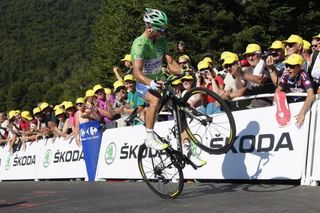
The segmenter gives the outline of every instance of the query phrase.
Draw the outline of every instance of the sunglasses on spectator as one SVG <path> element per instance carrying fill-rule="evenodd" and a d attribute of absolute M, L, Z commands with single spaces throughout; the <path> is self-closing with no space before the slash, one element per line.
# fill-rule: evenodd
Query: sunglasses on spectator
<path fill-rule="evenodd" d="M 311 45 L 311 47 L 317 47 L 319 45 Z"/>
<path fill-rule="evenodd" d="M 289 43 L 285 46 L 288 46 L 290 48 L 294 47 L 296 44 L 297 43 Z"/>
<path fill-rule="evenodd" d="M 272 51 L 271 56 L 276 57 L 280 54 L 277 52 L 273 52 Z"/>
<path fill-rule="evenodd" d="M 245 57 L 247 58 L 254 57 L 258 54 L 254 53 L 249 53 L 251 54 L 246 54 L 246 56 Z"/>
<path fill-rule="evenodd" d="M 181 64 L 187 64 L 189 62 L 185 61 L 182 61 L 177 63 Z"/>
<path fill-rule="evenodd" d="M 285 67 L 290 69 L 294 69 L 297 65 L 294 65 L 286 64 Z"/>
<path fill-rule="evenodd" d="M 114 92 L 116 93 L 121 92 L 125 92 L 126 91 L 125 87 L 120 87 Z"/>
<path fill-rule="evenodd" d="M 80 106 L 84 105 L 84 103 L 76 103 L 76 106 Z"/>

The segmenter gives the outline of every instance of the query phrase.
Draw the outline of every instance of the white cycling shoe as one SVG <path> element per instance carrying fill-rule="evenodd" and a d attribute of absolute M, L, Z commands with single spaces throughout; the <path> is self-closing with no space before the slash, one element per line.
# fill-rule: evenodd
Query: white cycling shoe
<path fill-rule="evenodd" d="M 201 159 L 195 154 L 197 153 L 194 153 L 190 145 L 191 144 L 183 144 L 183 154 L 185 154 L 189 160 L 193 163 L 198 167 L 201 167 L 205 165 L 206 163 L 207 165 L 207 161 Z"/>
<path fill-rule="evenodd" d="M 159 151 L 163 150 L 169 147 L 169 144 L 161 142 L 159 139 L 155 138 L 153 139 L 145 139 L 145 142 L 146 146 L 152 149 Z"/>

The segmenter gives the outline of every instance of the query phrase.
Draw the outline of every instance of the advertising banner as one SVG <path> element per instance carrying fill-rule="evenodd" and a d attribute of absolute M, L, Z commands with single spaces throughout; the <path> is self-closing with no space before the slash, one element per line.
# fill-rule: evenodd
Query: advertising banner
<path fill-rule="evenodd" d="M 85 163 L 89 182 L 90 181 L 94 181 L 95 179 L 97 166 L 99 151 L 100 153 L 100 149 L 102 134 L 102 130 L 99 122 L 97 121 L 92 121 L 81 124 L 80 125 L 80 130 L 81 140 L 83 148 Z"/>
<path fill-rule="evenodd" d="M 1 176 L 1 180 L 13 180 L 32 179 L 36 179 L 36 175 L 39 162 L 39 155 L 41 147 L 41 141 L 37 141 L 35 142 L 26 142 L 24 146 L 19 147 L 19 149 L 12 153 L 7 151 L 9 147 L 5 146 L 2 152 L 3 156 L 1 158 L 1 170 L 0 172 Z"/>
<path fill-rule="evenodd" d="M 233 147 L 227 154 L 217 155 L 210 155 L 196 147 L 196 149 L 201 158 L 206 160 L 209 163 L 195 171 L 189 164 L 184 170 L 185 178 L 210 179 L 300 179 L 305 164 L 307 139 L 308 135 L 309 112 L 306 116 L 304 124 L 299 130 L 296 126 L 294 116 L 298 114 L 303 104 L 303 103 L 290 104 L 290 110 L 293 117 L 287 125 L 280 128 L 275 116 L 276 110 L 275 106 L 233 112 L 237 128 L 237 138 Z M 103 139 L 101 147 L 99 161 L 98 178 L 118 178 L 131 179 L 141 178 L 137 164 L 137 156 L 140 144 L 142 144 L 145 136 L 145 130 L 144 126 L 135 126 L 106 130 L 103 135 Z M 155 131 L 164 137 L 168 138 L 175 144 L 175 139 L 170 131 L 173 126 L 173 121 L 157 122 L 156 124 Z"/>
<path fill-rule="evenodd" d="M 66 140 L 62 138 L 58 138 L 55 140 L 50 139 L 41 141 L 42 147 L 41 151 L 39 155 L 39 168 L 37 174 L 37 179 L 50 179 L 73 178 L 87 178 L 84 159 L 84 155 L 81 147 L 78 146 L 73 138 Z"/>

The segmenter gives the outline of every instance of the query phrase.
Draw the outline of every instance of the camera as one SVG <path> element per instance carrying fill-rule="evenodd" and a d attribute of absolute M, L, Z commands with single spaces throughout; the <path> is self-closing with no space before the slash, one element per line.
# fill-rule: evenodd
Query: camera
<path fill-rule="evenodd" d="M 274 57 L 278 56 L 278 53 L 276 52 L 270 51 L 266 51 L 261 54 L 261 58 L 264 60 L 269 56 L 273 56 Z"/>

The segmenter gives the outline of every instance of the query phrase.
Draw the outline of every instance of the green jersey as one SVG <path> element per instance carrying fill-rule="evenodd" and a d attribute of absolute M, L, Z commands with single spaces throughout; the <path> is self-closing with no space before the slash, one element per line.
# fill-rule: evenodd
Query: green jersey
<path fill-rule="evenodd" d="M 154 43 L 150 40 L 143 34 L 142 35 L 136 38 L 133 43 L 131 51 L 132 60 L 141 59 L 143 59 L 144 63 L 142 72 L 151 79 L 154 80 L 165 80 L 164 75 L 161 69 L 163 61 L 163 58 L 167 52 L 167 44 L 166 40 L 162 37 L 160 38 Z"/>

